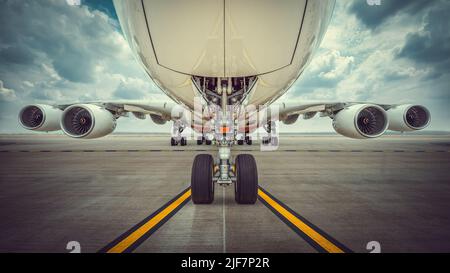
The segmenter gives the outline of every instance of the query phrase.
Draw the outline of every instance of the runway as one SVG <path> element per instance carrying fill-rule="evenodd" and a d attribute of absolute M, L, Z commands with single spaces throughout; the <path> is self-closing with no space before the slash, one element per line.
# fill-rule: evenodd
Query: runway
<path fill-rule="evenodd" d="M 70 241 L 80 242 L 82 252 L 106 252 L 125 240 L 129 240 L 116 250 L 138 252 L 339 252 L 370 252 L 366 248 L 367 242 L 376 241 L 380 243 L 382 252 L 450 252 L 450 135 L 416 135 L 388 136 L 368 141 L 354 140 L 332 135 L 281 135 L 279 150 L 271 152 L 262 152 L 258 142 L 251 146 L 233 146 L 233 154 L 250 153 L 256 157 L 259 172 L 260 198 L 255 205 L 239 205 L 234 202 L 234 187 L 223 188 L 216 186 L 214 203 L 210 205 L 193 205 L 188 195 L 189 189 L 191 166 L 195 155 L 201 153 L 217 153 L 214 146 L 196 146 L 193 140 L 185 147 L 169 147 L 169 136 L 153 135 L 114 135 L 95 140 L 73 140 L 62 135 L 0 135 L 0 252 L 69 252 L 65 245 Z"/>

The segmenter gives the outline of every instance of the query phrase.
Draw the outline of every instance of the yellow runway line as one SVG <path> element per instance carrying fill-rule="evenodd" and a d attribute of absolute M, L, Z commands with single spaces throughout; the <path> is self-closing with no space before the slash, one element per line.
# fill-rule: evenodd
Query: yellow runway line
<path fill-rule="evenodd" d="M 191 196 L 191 190 L 188 188 L 151 215 L 112 242 L 101 250 L 99 252 L 114 253 L 130 252 L 137 247 L 163 224 L 189 201 Z"/>
<path fill-rule="evenodd" d="M 337 245 L 336 240 L 332 239 L 322 231 L 317 228 L 313 225 L 309 223 L 302 217 L 292 212 L 283 204 L 277 200 L 265 191 L 259 188 L 258 194 L 263 203 L 272 210 L 277 212 L 279 214 L 277 216 L 285 222 L 287 221 L 294 230 L 294 231 L 298 233 L 310 243 L 316 249 L 321 252 L 336 253 L 340 253 L 351 252 L 351 251 L 339 243 L 340 246 Z"/>

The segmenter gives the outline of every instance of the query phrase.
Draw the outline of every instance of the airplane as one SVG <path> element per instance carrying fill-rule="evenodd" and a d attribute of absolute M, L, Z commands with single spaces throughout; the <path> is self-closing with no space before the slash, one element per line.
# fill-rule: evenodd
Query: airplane
<path fill-rule="evenodd" d="M 335 4 L 335 0 L 248 0 L 244 1 L 232 0 L 114 0 L 114 4 L 123 33 L 137 60 L 153 81 L 172 100 L 165 103 L 130 101 L 110 101 L 52 105 L 35 104 L 24 107 L 19 114 L 20 124 L 27 129 L 37 131 L 52 131 L 61 130 L 71 138 L 88 139 L 103 137 L 113 132 L 118 118 L 127 116 L 131 112 L 136 118 L 144 119 L 148 116 L 157 124 L 174 123 L 170 145 L 187 145 L 187 139 L 181 135 L 187 127 L 198 133 L 197 144 L 216 145 L 219 153 L 216 158 L 209 154 L 196 155 L 192 165 L 191 182 L 192 199 L 195 204 L 209 204 L 213 202 L 215 185 L 234 185 L 236 203 L 241 204 L 253 204 L 257 201 L 258 183 L 257 165 L 253 154 L 240 154 L 234 157 L 231 153 L 233 145 L 253 144 L 252 133 L 259 129 L 267 133 L 262 139 L 262 145 L 278 146 L 277 123 L 294 124 L 300 116 L 307 120 L 317 115 L 331 118 L 334 130 L 344 136 L 357 139 L 372 139 L 381 136 L 388 130 L 405 132 L 424 129 L 431 123 L 430 111 L 422 105 L 408 104 L 379 104 L 367 102 L 323 102 L 299 104 L 284 103 L 272 110 L 275 101 L 288 91 L 305 70 L 320 45 L 330 22 Z"/>

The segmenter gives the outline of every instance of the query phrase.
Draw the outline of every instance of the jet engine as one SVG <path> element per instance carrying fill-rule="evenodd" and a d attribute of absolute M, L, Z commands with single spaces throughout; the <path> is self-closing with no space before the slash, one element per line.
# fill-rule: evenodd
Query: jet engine
<path fill-rule="evenodd" d="M 61 124 L 61 128 L 66 135 L 75 138 L 82 138 L 89 139 L 103 137 L 113 132 L 116 126 L 116 120 L 111 112 L 97 105 L 85 104 L 77 104 L 66 108 L 62 115 L 60 123 Z"/>
<path fill-rule="evenodd" d="M 20 111 L 19 116 L 19 121 L 22 126 L 26 129 L 36 131 L 55 131 L 60 130 L 60 119 L 63 111 L 55 107 L 49 105 L 39 104 L 34 105 L 29 105 L 25 107 Z"/>
<path fill-rule="evenodd" d="M 388 116 L 385 110 L 379 106 L 370 104 L 356 104 L 348 107 L 338 112 L 333 119 L 333 126 L 336 132 L 347 137 L 359 139 L 374 138 L 381 136 L 387 129 L 389 124 Z"/>
<path fill-rule="evenodd" d="M 151 114 L 150 115 L 150 116 L 152 120 L 155 124 L 162 125 L 164 125 L 167 121 L 160 116 L 159 115 Z"/>
<path fill-rule="evenodd" d="M 400 132 L 419 130 L 426 128 L 429 124 L 431 120 L 431 116 L 429 110 L 423 106 L 419 105 L 414 105 L 406 104 L 404 105 L 400 105 L 392 108 L 387 111 L 390 121 L 389 125 L 389 129 L 395 131 L 402 131 Z"/>

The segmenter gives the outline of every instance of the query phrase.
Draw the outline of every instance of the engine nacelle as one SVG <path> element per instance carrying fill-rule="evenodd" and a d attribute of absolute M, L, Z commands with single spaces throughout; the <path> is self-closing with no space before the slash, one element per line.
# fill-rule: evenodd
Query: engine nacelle
<path fill-rule="evenodd" d="M 19 122 L 25 129 L 37 131 L 56 131 L 61 129 L 60 125 L 60 121 L 62 114 L 62 110 L 55 107 L 49 105 L 39 104 L 35 104 L 33 105 L 29 105 L 23 108 L 22 109 L 19 114 Z"/>
<path fill-rule="evenodd" d="M 164 125 L 167 121 L 162 118 L 161 116 L 153 114 L 150 114 L 150 116 L 152 120 L 155 124 L 162 125 Z"/>
<path fill-rule="evenodd" d="M 374 138 L 381 136 L 387 129 L 389 124 L 388 116 L 385 110 L 379 106 L 370 104 L 360 104 L 356 105 L 353 105 L 338 112 L 333 119 L 333 126 L 336 132 L 347 137 L 359 139 Z"/>
<path fill-rule="evenodd" d="M 282 122 L 287 125 L 291 125 L 295 123 L 298 119 L 299 118 L 299 114 L 296 114 L 288 116 L 283 119 L 281 119 Z"/>
<path fill-rule="evenodd" d="M 405 105 L 400 105 L 392 108 L 387 111 L 389 118 L 390 123 L 389 126 L 389 130 L 405 132 L 405 131 L 409 131 L 420 130 L 426 128 L 429 124 L 431 120 L 431 116 L 429 110 L 423 106 L 419 105 L 414 105 L 409 104 Z"/>
<path fill-rule="evenodd" d="M 66 108 L 62 115 L 60 123 L 61 124 L 61 128 L 66 135 L 75 138 L 82 138 L 89 139 L 103 137 L 113 132 L 116 127 L 116 120 L 112 114 L 112 113 L 105 109 L 96 105 L 86 104 L 77 104 Z"/>

